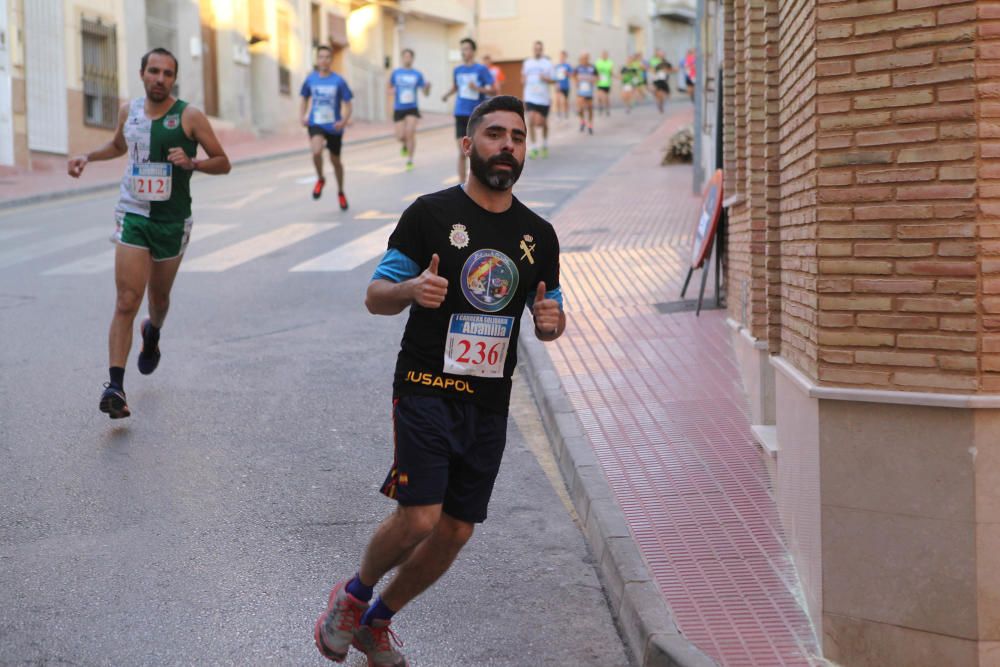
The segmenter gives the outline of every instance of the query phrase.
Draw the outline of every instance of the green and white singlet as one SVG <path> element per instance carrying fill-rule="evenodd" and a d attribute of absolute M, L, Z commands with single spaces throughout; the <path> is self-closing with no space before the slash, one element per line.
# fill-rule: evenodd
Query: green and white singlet
<path fill-rule="evenodd" d="M 145 112 L 145 97 L 131 100 L 123 132 L 127 144 L 129 161 L 120 187 L 120 198 L 117 208 L 119 215 L 130 213 L 156 221 L 179 222 L 191 218 L 190 171 L 175 167 L 167 160 L 169 149 L 180 146 L 191 159 L 196 155 L 197 142 L 184 134 L 181 119 L 186 102 L 178 99 L 160 119 L 150 119 Z"/>

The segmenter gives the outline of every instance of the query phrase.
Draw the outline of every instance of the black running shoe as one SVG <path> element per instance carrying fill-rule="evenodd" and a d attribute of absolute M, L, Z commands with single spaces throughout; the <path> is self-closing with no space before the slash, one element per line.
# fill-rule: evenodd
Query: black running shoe
<path fill-rule="evenodd" d="M 140 332 L 143 339 L 143 345 L 139 353 L 137 361 L 137 367 L 140 373 L 144 375 L 148 375 L 154 372 L 158 365 L 161 355 L 158 345 L 153 346 L 152 351 L 148 351 L 146 340 L 147 336 L 146 332 L 150 322 L 148 317 L 141 323 Z"/>
<path fill-rule="evenodd" d="M 105 389 L 101 397 L 99 405 L 100 411 L 108 414 L 111 419 L 119 419 L 129 417 L 131 414 L 126 402 L 126 398 L 123 389 L 113 386 L 109 383 L 104 384 Z"/>

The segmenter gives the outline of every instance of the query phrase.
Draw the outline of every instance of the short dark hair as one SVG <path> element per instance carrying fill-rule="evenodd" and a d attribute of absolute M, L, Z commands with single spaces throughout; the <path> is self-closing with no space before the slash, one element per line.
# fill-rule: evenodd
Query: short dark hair
<path fill-rule="evenodd" d="M 414 53 L 413 49 L 409 48 L 404 48 L 401 53 L 405 55 L 407 53 L 408 53 L 412 56 L 410 57 L 415 57 L 415 53 Z"/>
<path fill-rule="evenodd" d="M 174 62 L 174 76 L 176 77 L 178 73 L 178 62 L 176 57 L 173 53 L 166 49 L 161 47 L 157 47 L 152 49 L 143 55 L 141 59 L 141 73 L 144 73 L 145 69 L 146 69 L 149 57 L 154 54 L 162 55 L 170 57 Z"/>
<path fill-rule="evenodd" d="M 507 111 L 517 113 L 524 122 L 524 107 L 523 103 L 519 98 L 509 95 L 500 95 L 488 99 L 478 105 L 471 114 L 467 123 L 466 136 L 472 136 L 485 115 L 498 111 Z"/>
<path fill-rule="evenodd" d="M 476 42 L 472 39 L 467 37 L 468 38 L 465 38 L 460 41 L 460 45 L 468 43 L 471 47 L 473 51 L 477 51 L 477 46 Z"/>
<path fill-rule="evenodd" d="M 319 52 L 324 51 L 330 52 L 332 54 L 333 51 L 331 47 L 326 45 L 319 45 L 316 50 L 317 56 Z"/>

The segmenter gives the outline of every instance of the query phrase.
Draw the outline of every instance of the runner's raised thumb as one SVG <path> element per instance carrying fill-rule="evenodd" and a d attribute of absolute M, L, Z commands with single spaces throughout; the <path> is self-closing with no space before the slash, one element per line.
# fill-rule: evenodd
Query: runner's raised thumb
<path fill-rule="evenodd" d="M 427 269 L 431 274 L 438 275 L 439 257 L 436 253 L 432 255 L 431 261 Z"/>
<path fill-rule="evenodd" d="M 540 281 L 537 288 L 535 300 L 535 304 L 545 299 L 546 287 L 544 281 Z"/>

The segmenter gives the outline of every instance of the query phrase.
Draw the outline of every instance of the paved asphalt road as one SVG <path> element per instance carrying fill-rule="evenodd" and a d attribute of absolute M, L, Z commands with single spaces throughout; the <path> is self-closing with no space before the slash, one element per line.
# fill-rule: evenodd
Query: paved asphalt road
<path fill-rule="evenodd" d="M 376 491 L 391 461 L 390 416 L 391 373 L 405 317 L 377 318 L 363 310 L 363 292 L 392 223 L 414 195 L 442 188 L 455 169 L 452 133 L 442 129 L 419 136 L 417 171 L 404 173 L 395 143 L 386 141 L 345 149 L 351 211 L 340 213 L 332 192 L 318 202 L 310 200 L 311 166 L 306 156 L 239 168 L 227 177 L 194 177 L 195 234 L 173 294 L 173 307 L 161 340 L 163 360 L 155 376 L 139 376 L 131 358 L 125 381 L 133 417 L 114 423 L 96 409 L 106 370 L 106 332 L 114 300 L 110 244 L 112 192 L 1 212 L 0 226 L 0 665 L 325 665 L 312 644 L 312 627 L 332 583 L 354 571 L 366 539 L 392 506 Z M 628 661 L 582 538 L 546 467 L 545 442 L 530 394 L 517 383 L 506 456 L 488 520 L 442 581 L 398 616 L 395 624 L 412 664 L 419 667 L 573 665 L 624 666 Z M 552 159 L 528 163 L 516 193 L 544 216 L 601 173 L 656 125 L 658 118 L 648 107 L 629 117 L 619 114 L 586 138 L 569 121 L 554 134 Z M 364 664 L 356 653 L 347 664 Z"/>

